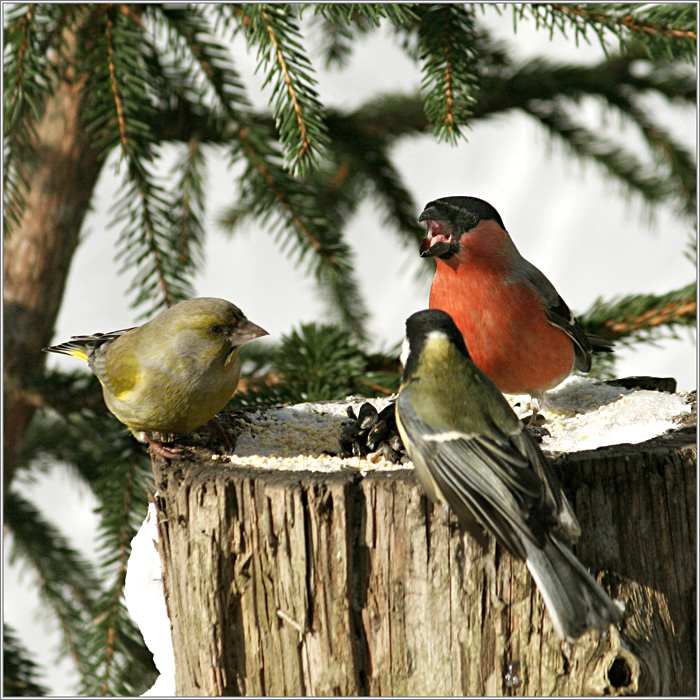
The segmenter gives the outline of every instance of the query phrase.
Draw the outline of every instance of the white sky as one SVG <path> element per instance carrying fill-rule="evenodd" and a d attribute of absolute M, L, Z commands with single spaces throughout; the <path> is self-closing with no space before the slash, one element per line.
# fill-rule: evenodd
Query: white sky
<path fill-rule="evenodd" d="M 693 231 L 666 209 L 659 212 L 653 225 L 646 220 L 639 200 L 626 204 L 615 187 L 594 168 L 568 160 L 536 124 L 522 115 L 507 115 L 474 126 L 467 143 L 455 148 L 436 145 L 430 135 L 404 142 L 394 152 L 395 162 L 416 202 L 416 218 L 427 201 L 446 195 L 470 195 L 484 198 L 498 210 L 521 253 L 546 274 L 575 313 L 585 311 L 595 299 L 633 293 L 666 292 L 694 280 L 695 270 L 682 253 Z M 325 318 L 316 287 L 279 252 L 274 240 L 263 231 L 250 230 L 229 241 L 215 225 L 216 218 L 236 194 L 223 163 L 212 160 L 208 194 L 206 265 L 194 284 L 198 296 L 221 296 L 239 305 L 250 319 L 266 328 L 274 340 L 303 322 Z M 136 312 L 129 307 L 128 278 L 117 275 L 118 265 L 113 260 L 116 231 L 105 228 L 116 185 L 108 168 L 100 181 L 94 207 L 84 226 L 84 240 L 75 257 L 55 335 L 56 343 L 73 335 L 133 326 Z M 406 316 L 427 306 L 430 279 L 417 277 L 422 262 L 417 251 L 404 251 L 397 243 L 396 234 L 381 227 L 379 214 L 366 203 L 348 227 L 348 240 L 355 252 L 357 269 L 372 316 L 370 328 L 377 347 L 389 347 L 402 338 Z M 375 34 L 359 44 L 350 69 L 321 76 L 319 92 L 328 106 L 352 107 L 383 90 L 414 90 L 420 81 L 416 66 L 391 42 Z M 55 663 L 56 636 L 46 634 L 46 624 L 33 619 L 42 613 L 28 576 L 20 580 L 15 569 L 8 566 L 5 552 L 5 619 L 21 631 L 22 639 L 47 667 L 46 681 L 56 694 L 74 694 L 75 678 L 69 662 Z M 86 552 L 94 552 L 92 498 L 61 470 L 55 469 L 37 484 L 21 489 Z M 681 331 L 682 340 L 621 351 L 617 375 L 674 376 L 682 390 L 696 387 L 695 333 Z M 602 57 L 598 45 L 577 48 L 557 35 L 550 44 L 548 33 L 521 22 L 518 29 L 516 53 L 523 57 L 544 54 L 559 60 L 592 62 Z M 696 110 L 688 110 L 668 124 L 682 141 L 695 150 Z M 510 11 L 501 19 L 490 6 L 484 18 L 502 38 L 513 38 Z M 581 108 L 592 125 L 602 117 L 588 101 Z M 51 355 L 49 363 L 74 368 L 73 360 Z M 254 56 L 249 56 L 238 68 L 254 67 Z"/>

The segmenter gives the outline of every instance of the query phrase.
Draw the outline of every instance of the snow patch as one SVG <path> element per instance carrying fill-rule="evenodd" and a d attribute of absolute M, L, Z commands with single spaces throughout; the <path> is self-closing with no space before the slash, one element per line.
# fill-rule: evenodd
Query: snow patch
<path fill-rule="evenodd" d="M 596 449 L 600 447 L 621 444 L 637 444 L 661 435 L 677 426 L 673 419 L 691 411 L 686 394 L 672 394 L 656 391 L 629 389 L 610 385 L 587 377 L 573 376 L 545 395 L 544 409 L 540 411 L 546 418 L 544 426 L 551 434 L 544 437 L 541 446 L 545 452 L 562 453 Z M 519 417 L 525 417 L 531 413 L 528 396 L 507 396 Z"/>
<path fill-rule="evenodd" d="M 155 664 L 160 674 L 153 686 L 142 695 L 147 696 L 175 696 L 175 666 L 170 621 L 168 616 L 163 588 L 161 564 L 157 547 L 158 537 L 157 518 L 155 505 L 150 503 L 148 509 L 147 515 L 141 527 L 131 543 L 131 554 L 128 561 L 124 592 L 128 612 L 141 631 L 146 645 L 153 655 Z"/>

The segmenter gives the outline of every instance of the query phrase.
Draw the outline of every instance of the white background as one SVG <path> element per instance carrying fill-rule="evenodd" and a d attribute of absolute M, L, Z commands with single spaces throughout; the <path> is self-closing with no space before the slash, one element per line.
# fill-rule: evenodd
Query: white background
<path fill-rule="evenodd" d="M 520 252 L 546 274 L 575 313 L 585 311 L 599 295 L 607 298 L 630 293 L 664 293 L 693 281 L 696 270 L 682 254 L 695 232 L 669 209 L 660 210 L 651 223 L 639 199 L 623 200 L 620 188 L 603 177 L 598 169 L 569 159 L 533 120 L 514 113 L 476 124 L 460 147 L 437 146 L 431 135 L 399 143 L 392 156 L 416 202 L 416 218 L 427 201 L 446 195 L 470 195 L 483 198 L 497 208 Z M 267 329 L 273 341 L 303 322 L 324 319 L 324 306 L 314 284 L 279 251 L 272 237 L 255 225 L 229 240 L 217 226 L 216 219 L 236 195 L 234 181 L 223 159 L 211 158 L 208 188 L 206 265 L 194 282 L 197 296 L 221 296 L 239 305 L 250 319 Z M 105 227 L 117 185 L 112 167 L 104 169 L 92 211 L 85 222 L 83 243 L 75 256 L 55 334 L 56 343 L 73 335 L 133 326 L 137 312 L 129 307 L 128 278 L 117 274 L 118 266 L 113 260 L 116 231 Z M 388 348 L 402 338 L 405 317 L 427 305 L 430 278 L 417 274 L 423 262 L 416 251 L 403 249 L 396 233 L 381 226 L 381 213 L 367 202 L 349 224 L 347 236 L 356 256 L 356 266 L 372 315 L 369 327 L 376 347 Z M 321 74 L 319 92 L 327 106 L 354 107 L 380 91 L 408 92 L 417 89 L 420 79 L 417 68 L 387 36 L 375 35 L 358 43 L 350 69 Z M 22 640 L 46 666 L 45 680 L 54 694 L 75 694 L 75 675 L 68 660 L 55 664 L 56 634 L 46 634 L 48 625 L 31 580 L 8 565 L 5 551 L 5 619 L 22 634 Z M 94 551 L 94 499 L 59 467 L 34 484 L 19 487 L 90 557 Z M 681 340 L 620 351 L 618 375 L 674 376 L 685 390 L 696 386 L 695 333 L 681 331 Z M 519 58 L 545 54 L 558 61 L 597 62 L 603 55 L 598 45 L 578 47 L 556 35 L 550 43 L 548 31 L 536 32 L 530 24 L 520 23 L 515 39 Z M 679 114 L 666 110 L 665 126 L 695 151 L 695 109 Z M 638 143 L 639 136 L 602 114 L 592 100 L 582 102 L 581 115 L 591 127 L 603 121 L 629 143 Z M 252 76 L 255 60 L 240 44 L 236 54 L 239 69 L 249 78 L 250 94 L 262 107 L 261 76 Z M 513 39 L 510 11 L 500 18 L 491 6 L 483 18 L 499 37 Z M 51 356 L 48 363 L 75 368 L 72 359 Z M 654 111 L 664 106 L 649 102 Z"/>

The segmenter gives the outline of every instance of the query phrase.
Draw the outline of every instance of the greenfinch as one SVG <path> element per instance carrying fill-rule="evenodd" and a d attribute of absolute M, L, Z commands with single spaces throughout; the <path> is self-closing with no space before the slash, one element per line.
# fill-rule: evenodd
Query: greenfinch
<path fill-rule="evenodd" d="M 164 311 L 142 326 L 108 333 L 74 337 L 68 342 L 43 349 L 47 351 L 69 355 L 85 361 L 101 383 L 105 402 L 109 410 L 135 434 L 141 433 L 157 453 L 168 456 L 146 433 L 178 434 L 190 432 L 206 424 L 224 407 L 234 393 L 238 383 L 240 371 L 239 346 L 251 340 L 268 334 L 265 330 L 248 320 L 240 309 L 226 300 L 215 298 L 196 298 L 183 301 Z"/>
<path fill-rule="evenodd" d="M 618 607 L 567 547 L 579 537 L 580 527 L 572 509 L 540 449 L 493 382 L 471 360 L 461 332 L 448 314 L 440 310 L 425 310 L 409 316 L 402 360 L 404 368 L 400 390 L 395 406 L 397 425 L 420 482 L 432 500 L 452 508 L 462 525 L 483 540 L 483 526 L 511 555 L 525 562 L 543 598 L 558 637 L 572 641 L 589 629 L 603 630 L 622 617 Z"/>

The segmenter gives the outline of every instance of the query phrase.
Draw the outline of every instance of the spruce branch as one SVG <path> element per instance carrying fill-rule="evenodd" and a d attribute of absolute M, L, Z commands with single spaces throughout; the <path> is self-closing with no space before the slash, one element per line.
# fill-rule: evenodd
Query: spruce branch
<path fill-rule="evenodd" d="M 52 33 L 46 22 L 47 10 L 34 3 L 17 6 L 8 11 L 5 29 L 4 74 L 3 104 L 4 108 L 3 179 L 4 227 L 6 235 L 19 223 L 25 207 L 24 197 L 36 158 L 35 145 L 36 125 L 44 113 L 45 103 L 55 87 L 54 67 L 50 62 L 47 67 L 42 48 L 52 42 L 49 38 Z"/>
<path fill-rule="evenodd" d="M 692 153 L 678 142 L 664 127 L 653 121 L 647 109 L 634 103 L 634 97 L 630 90 L 620 90 L 617 94 L 608 96 L 609 102 L 620 110 L 638 128 L 649 147 L 659 167 L 668 171 L 669 189 L 676 194 L 677 199 L 681 202 L 687 215 L 691 217 L 695 217 L 697 206 L 696 192 L 697 186 L 697 176 L 696 165 Z"/>
<path fill-rule="evenodd" d="M 426 115 L 433 125 L 436 138 L 455 145 L 463 135 L 462 128 L 469 122 L 478 89 L 477 58 L 474 48 L 476 33 L 473 10 L 470 6 L 445 4 L 432 6 L 419 6 L 420 25 L 418 29 L 421 65 L 424 76 L 422 82 Z"/>
<path fill-rule="evenodd" d="M 324 56 L 324 63 L 326 67 L 335 66 L 341 68 L 347 65 L 357 38 L 366 35 L 380 25 L 361 11 L 354 11 L 348 12 L 348 8 L 356 6 L 341 4 L 324 4 L 314 5 L 314 14 L 311 20 L 311 26 L 315 35 L 322 37 L 317 50 Z"/>
<path fill-rule="evenodd" d="M 101 406 L 94 406 L 89 391 L 96 383 L 91 374 L 75 372 L 69 380 L 87 400 L 82 406 L 73 397 L 66 403 L 65 394 L 57 391 L 64 381 L 59 373 L 55 373 L 40 387 L 48 397 L 44 405 L 61 411 L 50 410 L 37 413 L 26 439 L 22 464 L 23 472 L 28 475 L 47 463 L 64 463 L 82 478 L 100 503 L 98 533 L 101 556 L 101 579 L 110 582 L 108 588 L 102 587 L 96 573 L 86 574 L 58 542 L 50 541 L 33 567 L 43 563 L 54 574 L 50 581 L 61 581 L 70 574 L 86 588 L 90 597 L 80 624 L 74 623 L 64 635 L 68 641 L 79 635 L 69 648 L 79 670 L 84 693 L 91 694 L 134 695 L 144 691 L 155 677 L 151 656 L 121 602 L 130 543 L 146 510 L 147 502 L 143 484 L 150 473 L 150 465 L 143 449 L 106 410 L 100 397 Z M 20 512 L 20 526 L 25 529 L 32 520 Z M 83 600 L 72 592 L 68 600 L 75 606 Z M 30 541 L 34 547 L 41 540 L 32 529 Z M 54 559 L 63 564 L 69 573 L 64 576 Z"/>
<path fill-rule="evenodd" d="M 612 143 L 572 120 L 566 110 L 555 103 L 539 103 L 532 101 L 523 108 L 541 123 L 553 136 L 557 137 L 570 149 L 571 153 L 585 161 L 592 160 L 600 165 L 613 181 L 623 184 L 631 192 L 638 193 L 646 202 L 658 202 L 667 199 L 671 193 L 667 180 L 653 173 L 648 167 L 644 167 L 636 156 L 623 148 Z"/>
<path fill-rule="evenodd" d="M 566 5 L 558 3 L 552 3 L 552 8 L 562 13 L 574 15 L 581 18 L 585 21 L 599 23 L 605 26 L 623 27 L 633 33 L 644 33 L 652 35 L 663 35 L 693 41 L 697 40 L 696 30 L 680 29 L 670 26 L 651 24 L 642 20 L 638 20 L 630 13 L 620 16 L 616 16 L 610 13 L 598 12 L 593 9 L 584 6 Z"/>
<path fill-rule="evenodd" d="M 83 691 L 88 694 L 117 695 L 143 693 L 145 683 L 152 678 L 154 669 L 151 656 L 144 648 L 139 635 L 122 602 L 130 544 L 148 505 L 143 483 L 151 471 L 141 458 L 126 458 L 103 466 L 93 486 L 100 502 L 99 548 L 102 556 L 103 577 L 111 581 L 96 604 L 96 615 L 91 624 L 87 644 L 88 671 L 82 677 Z M 132 674 L 125 672 L 131 667 Z"/>
<path fill-rule="evenodd" d="M 107 58 L 110 81 L 110 88 L 114 104 L 119 133 L 122 149 L 127 156 L 131 148 L 130 140 L 127 136 L 121 97 L 117 77 L 117 72 L 115 64 L 114 35 L 114 22 L 108 15 L 106 19 L 105 34 L 107 53 Z"/>
<path fill-rule="evenodd" d="M 263 354 L 252 377 L 249 373 L 228 407 L 265 406 L 311 401 L 338 400 L 350 395 L 374 395 L 378 393 L 389 394 L 398 389 L 399 375 L 395 360 L 377 354 L 369 355 L 364 351 L 362 342 L 348 337 L 345 329 L 338 325 L 309 323 L 302 325 L 283 337 L 278 347 Z"/>
<path fill-rule="evenodd" d="M 550 35 L 558 30 L 565 36 L 568 29 L 572 29 L 577 42 L 581 39 L 588 41 L 588 30 L 592 31 L 597 37 L 602 48 L 607 53 L 610 34 L 617 39 L 622 50 L 637 42 L 642 43 L 649 58 L 656 59 L 663 57 L 695 62 L 697 40 L 694 10 L 692 4 L 677 3 L 653 6 L 628 3 L 578 4 L 570 5 L 558 3 L 542 4 L 527 3 L 513 6 L 514 23 L 527 14 L 534 17 L 537 28 L 541 25 L 549 29 Z"/>
<path fill-rule="evenodd" d="M 38 677 L 40 673 L 39 667 L 31 659 L 27 651 L 20 643 L 12 627 L 5 623 L 3 627 L 3 696 L 8 697 L 12 696 L 19 697 L 35 697 L 48 695 L 48 689 L 39 682 Z"/>
<path fill-rule="evenodd" d="M 270 146 L 270 142 L 260 128 L 240 128 L 237 133 L 238 149 L 243 153 L 247 166 L 239 181 L 241 186 L 241 202 L 228 213 L 221 223 L 231 230 L 249 218 L 255 218 L 261 226 L 281 241 L 283 249 L 288 248 L 292 258 L 298 266 L 311 253 L 308 268 L 329 295 L 327 299 L 331 312 L 339 315 L 349 330 L 359 337 L 365 337 L 364 321 L 367 314 L 359 292 L 359 286 L 354 274 L 349 246 L 343 241 L 342 230 L 332 230 L 317 210 L 311 187 L 290 176 L 280 164 Z"/>
<path fill-rule="evenodd" d="M 693 327 L 696 323 L 697 317 L 696 284 L 692 283 L 684 287 L 661 295 L 650 294 L 630 295 L 608 301 L 598 299 L 582 317 L 582 323 L 586 331 L 613 340 L 628 344 L 639 342 L 654 342 L 664 338 L 677 338 L 677 327 Z"/>
<path fill-rule="evenodd" d="M 181 263 L 189 269 L 195 270 L 199 268 L 203 257 L 204 229 L 202 224 L 205 211 L 204 180 L 205 176 L 205 159 L 199 141 L 194 137 L 187 142 L 185 154 L 173 165 L 172 177 L 176 178 L 173 192 L 174 201 L 181 204 L 180 210 L 175 219 L 176 234 L 178 242 L 177 250 Z"/>
<path fill-rule="evenodd" d="M 96 609 L 96 594 L 99 590 L 99 580 L 91 564 L 69 545 L 65 537 L 39 513 L 38 509 L 15 491 L 11 491 L 7 496 L 5 507 L 5 526 L 11 534 L 11 547 L 10 564 L 21 562 L 36 573 L 40 596 L 53 612 L 62 632 L 62 638 L 67 650 L 81 672 L 87 669 L 84 647 L 89 622 Z"/>
<path fill-rule="evenodd" d="M 93 135 L 94 144 L 106 153 L 117 147 L 126 166 L 120 195 L 113 208 L 112 226 L 121 225 L 116 259 L 122 261 L 121 273 L 128 270 L 134 275 L 130 290 L 135 296 L 133 304 L 137 306 L 147 303 L 151 305 L 141 317 L 193 295 L 189 278 L 193 271 L 192 266 L 179 257 L 176 236 L 171 214 L 174 208 L 172 198 L 152 174 L 156 152 L 156 136 L 149 127 L 155 107 L 143 50 L 145 42 L 142 29 L 133 12 L 124 13 L 115 8 L 101 6 L 91 24 L 92 43 L 87 46 L 81 67 L 87 74 L 86 93 L 89 102 L 86 114 L 87 126 Z"/>
<path fill-rule="evenodd" d="M 185 39 L 187 46 L 207 77 L 229 122 L 232 162 L 243 160 L 247 165 L 239 180 L 241 184 L 241 203 L 226 218 L 230 226 L 242 220 L 244 215 L 258 217 L 264 225 L 271 222 L 270 232 L 282 239 L 283 246 L 290 245 L 299 265 L 309 249 L 315 253 L 310 268 L 319 282 L 329 290 L 336 309 L 350 328 L 361 335 L 363 321 L 366 316 L 349 260 L 350 251 L 338 233 L 328 231 L 314 206 L 308 187 L 290 175 L 282 165 L 279 145 L 264 121 L 253 118 L 240 80 L 227 59 L 225 50 L 210 41 L 204 42 L 205 27 L 202 19 L 185 12 L 168 8 L 162 11 L 174 31 Z M 236 6 L 232 6 L 233 16 L 243 23 L 248 32 L 254 32 L 251 16 Z M 266 9 L 268 20 L 273 16 Z M 263 31 L 263 39 L 270 36 Z"/>
<path fill-rule="evenodd" d="M 414 5 L 409 3 L 401 4 L 366 3 L 320 3 L 314 6 L 314 12 L 322 15 L 334 21 L 343 21 L 347 23 L 352 23 L 353 27 L 361 33 L 370 28 L 379 28 L 382 19 L 388 19 L 393 25 L 402 25 L 416 22 L 419 18 Z"/>
<path fill-rule="evenodd" d="M 90 399 L 82 407 L 70 401 L 64 406 L 62 394 L 51 394 L 50 385 L 57 389 L 62 383 L 61 373 L 56 373 L 40 387 L 51 397 L 44 406 L 54 405 L 63 409 L 60 414 L 51 410 L 38 412 L 27 436 L 22 464 L 24 473 L 30 475 L 38 466 L 61 461 L 73 469 L 92 490 L 100 504 L 98 533 L 101 558 L 102 579 L 112 582 L 105 590 L 95 572 L 86 564 L 43 522 L 31 512 L 33 505 L 8 501 L 8 521 L 22 538 L 23 551 L 30 546 L 41 550 L 30 561 L 32 568 L 40 571 L 40 586 L 52 585 L 47 594 L 61 593 L 64 586 L 69 586 L 66 606 L 70 614 L 76 607 L 81 616 L 73 620 L 59 607 L 57 612 L 65 640 L 80 672 L 84 692 L 88 694 L 134 695 L 144 691 L 155 677 L 151 656 L 121 603 L 130 543 L 148 505 L 143 484 L 150 472 L 150 465 L 142 448 L 106 410 L 104 406 L 92 407 Z M 91 375 L 75 372 L 69 380 L 89 399 L 89 392 L 95 381 Z"/>
<path fill-rule="evenodd" d="M 208 23 L 200 6 L 190 6 L 186 8 L 169 6 L 159 6 L 158 11 L 167 23 L 170 38 L 177 51 L 177 55 L 186 65 L 193 61 L 208 83 L 215 98 L 219 103 L 218 107 L 228 120 L 235 122 L 244 118 L 250 112 L 250 105 L 243 82 L 233 63 L 228 47 L 211 36 Z M 204 100 L 204 89 L 195 95 L 195 102 Z"/>
<path fill-rule="evenodd" d="M 398 230 L 402 244 L 411 245 L 421 240 L 423 236 L 422 228 L 417 224 L 416 205 L 410 193 L 403 184 L 401 176 L 389 156 L 389 150 L 393 140 L 384 134 L 378 134 L 366 128 L 366 121 L 358 115 L 366 112 L 362 107 L 359 112 L 345 116 L 332 112 L 328 117 L 329 130 L 337 149 L 335 174 L 327 184 L 325 191 L 320 192 L 321 201 L 328 203 L 332 201 L 340 202 L 343 196 L 341 182 L 351 178 L 357 182 L 352 187 L 358 195 L 365 193 L 375 201 L 384 213 L 383 224 Z M 334 217 L 341 226 L 344 220 Z M 347 203 L 343 202 L 344 208 L 348 210 Z"/>
<path fill-rule="evenodd" d="M 262 88 L 272 84 L 271 101 L 276 124 L 284 150 L 287 164 L 293 174 L 304 175 L 316 166 L 318 157 L 329 147 L 322 106 L 316 88 L 317 84 L 311 63 L 303 49 L 304 40 L 298 27 L 291 17 L 291 8 L 287 5 L 260 4 L 243 6 L 243 13 L 247 20 L 247 36 L 249 43 L 257 47 L 260 64 L 268 69 Z"/>

